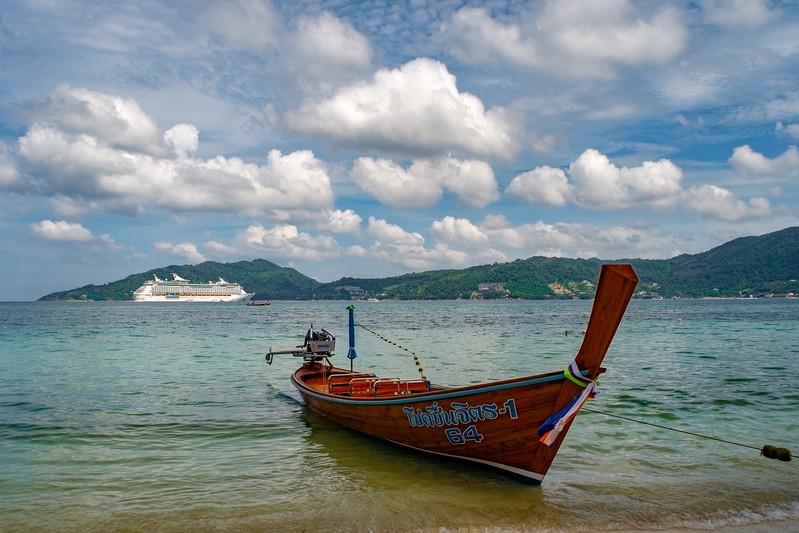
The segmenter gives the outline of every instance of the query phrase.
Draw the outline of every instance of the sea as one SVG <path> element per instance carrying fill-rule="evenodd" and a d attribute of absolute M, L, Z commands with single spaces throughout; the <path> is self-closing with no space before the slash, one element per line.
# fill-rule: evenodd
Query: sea
<path fill-rule="evenodd" d="M 344 429 L 282 394 L 301 360 L 291 355 L 276 355 L 271 365 L 264 359 L 268 349 L 290 350 L 301 344 L 307 330 L 326 328 L 337 336 L 336 364 L 349 368 L 346 301 L 276 301 L 265 307 L 209 303 L 55 302 L 0 303 L 0 529 L 4 532 L 183 531 L 480 533 L 697 530 L 795 525 L 799 520 L 799 459 L 787 462 L 761 456 L 763 445 L 799 450 L 799 299 L 702 300 L 632 300 L 605 360 L 598 396 L 579 413 L 542 485 L 530 486 L 483 467 L 443 459 L 393 446 Z M 579 349 L 592 301 L 569 301 L 410 301 L 355 302 L 355 321 L 377 334 L 356 327 L 354 369 L 408 378 L 423 376 L 437 384 L 460 385 L 564 369 Z"/>

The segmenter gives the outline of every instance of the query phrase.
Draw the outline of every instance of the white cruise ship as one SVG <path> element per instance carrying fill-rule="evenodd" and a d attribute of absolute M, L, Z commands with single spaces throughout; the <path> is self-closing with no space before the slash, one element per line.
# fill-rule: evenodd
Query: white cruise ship
<path fill-rule="evenodd" d="M 218 281 L 203 284 L 193 283 L 173 273 L 171 280 L 162 280 L 155 276 L 153 280 L 147 281 L 133 293 L 133 300 L 139 302 L 230 302 L 249 301 L 255 293 L 247 293 L 239 284 L 228 282 L 220 277 Z"/>

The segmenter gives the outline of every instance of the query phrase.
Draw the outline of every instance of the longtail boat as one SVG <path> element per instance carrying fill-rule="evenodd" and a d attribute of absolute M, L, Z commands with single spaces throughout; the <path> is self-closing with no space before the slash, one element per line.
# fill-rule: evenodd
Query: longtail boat
<path fill-rule="evenodd" d="M 274 354 L 290 354 L 303 358 L 303 365 L 292 374 L 291 382 L 311 409 L 346 427 L 389 442 L 441 456 L 466 460 L 498 469 L 515 478 L 537 485 L 542 482 L 575 416 L 586 400 L 597 395 L 596 378 L 606 370 L 601 365 L 634 291 L 638 278 L 630 265 L 602 265 L 592 310 L 580 349 L 566 370 L 459 387 L 436 386 L 426 379 L 383 378 L 372 373 L 363 373 L 334 366 L 330 360 L 335 348 L 335 338 L 328 330 L 308 331 L 304 344 L 293 350 L 279 351 L 270 348 L 265 359 L 271 364 Z M 347 357 L 351 360 L 355 358 L 353 309 L 350 305 L 350 350 Z"/>

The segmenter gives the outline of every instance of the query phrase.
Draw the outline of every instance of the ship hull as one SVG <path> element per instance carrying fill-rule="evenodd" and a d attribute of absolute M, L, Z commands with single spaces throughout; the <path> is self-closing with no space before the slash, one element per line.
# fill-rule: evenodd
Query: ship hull
<path fill-rule="evenodd" d="M 254 293 L 246 293 L 241 295 L 221 296 L 206 296 L 182 295 L 174 297 L 172 296 L 146 296 L 134 297 L 134 301 L 139 302 L 178 302 L 191 303 L 204 302 L 213 303 L 236 302 L 243 302 L 248 301 L 253 297 Z"/>

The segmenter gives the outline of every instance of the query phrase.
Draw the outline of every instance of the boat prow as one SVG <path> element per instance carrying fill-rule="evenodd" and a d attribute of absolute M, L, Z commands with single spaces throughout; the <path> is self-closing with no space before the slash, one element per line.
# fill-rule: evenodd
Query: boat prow
<path fill-rule="evenodd" d="M 577 412 L 584 402 L 596 393 L 595 378 L 604 371 L 601 365 L 624 314 L 638 280 L 630 265 L 603 265 L 595 299 L 582 345 L 573 361 L 564 370 L 459 387 L 434 386 L 427 379 L 404 379 L 381 377 L 371 373 L 361 373 L 333 366 L 329 359 L 335 347 L 335 338 L 326 330 L 309 332 L 304 345 L 295 350 L 280 353 L 270 349 L 266 359 L 270 362 L 275 354 L 288 353 L 303 357 L 303 365 L 291 375 L 291 381 L 304 401 L 311 409 L 348 428 L 412 449 L 489 466 L 533 484 L 539 484 L 544 478 Z M 350 307 L 350 332 L 352 340 L 354 326 Z M 350 348 L 354 357 L 354 343 L 351 339 Z"/>

